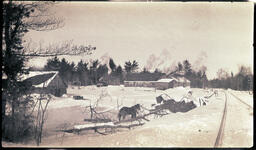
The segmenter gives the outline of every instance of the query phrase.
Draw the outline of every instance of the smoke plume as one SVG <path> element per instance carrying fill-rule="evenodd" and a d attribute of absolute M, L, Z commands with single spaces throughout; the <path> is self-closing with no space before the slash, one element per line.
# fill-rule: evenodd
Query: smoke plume
<path fill-rule="evenodd" d="M 201 71 L 206 71 L 207 69 L 207 67 L 205 65 L 207 58 L 208 57 L 206 52 L 205 51 L 201 51 L 201 52 L 196 60 L 192 65 L 192 69 L 196 71 L 203 70 Z"/>
<path fill-rule="evenodd" d="M 156 70 L 157 69 L 165 73 L 169 73 L 175 69 L 176 62 L 173 59 L 172 61 L 172 57 L 169 51 L 167 50 L 163 50 L 157 57 L 155 54 L 151 54 L 147 60 L 145 67 L 148 71 L 152 72 Z"/>

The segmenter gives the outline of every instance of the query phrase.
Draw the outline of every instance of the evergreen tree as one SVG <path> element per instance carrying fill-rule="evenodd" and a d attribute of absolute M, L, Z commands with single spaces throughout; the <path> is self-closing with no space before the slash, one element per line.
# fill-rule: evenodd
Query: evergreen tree
<path fill-rule="evenodd" d="M 117 74 L 121 75 L 123 71 L 121 66 L 119 65 L 116 70 Z"/>
<path fill-rule="evenodd" d="M 98 77 L 97 73 L 97 69 L 99 64 L 99 61 L 98 60 L 94 60 L 93 62 L 92 60 L 92 63 L 90 67 L 89 74 L 90 79 L 92 84 L 96 84 L 97 82 Z"/>
<path fill-rule="evenodd" d="M 109 61 L 109 65 L 110 67 L 112 72 L 115 72 L 116 70 L 116 66 L 112 58 L 111 57 Z"/>
<path fill-rule="evenodd" d="M 67 62 L 65 58 L 63 58 L 60 63 L 60 69 L 58 70 L 60 75 L 65 82 L 67 85 L 69 81 L 71 81 L 72 74 L 72 70 L 69 63 Z"/>
<path fill-rule="evenodd" d="M 54 58 L 50 59 L 48 59 L 46 65 L 44 67 L 45 70 L 50 71 L 59 71 L 60 69 L 60 63 L 61 63 L 59 59 L 58 59 L 56 55 Z"/>
<path fill-rule="evenodd" d="M 80 81 L 82 85 L 86 85 L 89 84 L 88 77 L 89 70 L 88 69 L 88 63 L 85 62 L 85 63 L 81 60 L 82 61 L 78 62 L 76 70 L 78 74 L 79 78 L 79 82 Z"/>
<path fill-rule="evenodd" d="M 106 64 L 102 65 L 98 65 L 100 66 L 97 68 L 97 75 L 96 82 L 98 82 L 100 78 L 103 78 L 107 76 L 108 74 L 108 68 Z M 105 80 L 104 78 L 103 80 Z"/>
<path fill-rule="evenodd" d="M 138 68 L 138 62 L 134 60 L 132 64 L 132 68 L 131 71 L 133 72 L 137 70 Z"/>
<path fill-rule="evenodd" d="M 178 71 L 182 71 L 183 70 L 183 66 L 179 61 L 177 68 Z"/>
<path fill-rule="evenodd" d="M 123 67 L 125 67 L 125 71 L 128 73 L 130 73 L 132 69 L 132 64 L 129 60 L 128 62 L 125 62 L 125 66 Z"/>
<path fill-rule="evenodd" d="M 185 72 L 185 77 L 189 79 L 191 79 L 192 71 L 190 62 L 188 60 L 184 60 L 183 63 L 183 68 Z"/>
<path fill-rule="evenodd" d="M 134 60 L 132 63 L 131 61 L 125 62 L 125 69 L 127 73 L 133 72 L 137 70 L 138 68 L 138 62 Z"/>
<path fill-rule="evenodd" d="M 121 83 L 123 83 L 123 71 L 121 66 L 119 65 L 116 70 L 116 73 L 119 78 Z"/>
<path fill-rule="evenodd" d="M 85 62 L 85 63 L 81 60 L 80 60 L 77 65 L 77 72 L 79 73 L 83 72 L 87 72 L 88 70 L 88 63 Z"/>

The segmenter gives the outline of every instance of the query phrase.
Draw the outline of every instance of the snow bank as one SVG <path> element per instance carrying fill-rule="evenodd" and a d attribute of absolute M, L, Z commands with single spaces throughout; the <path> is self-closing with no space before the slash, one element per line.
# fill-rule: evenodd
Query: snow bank
<path fill-rule="evenodd" d="M 75 100 L 72 98 L 64 98 L 61 100 L 56 100 L 50 101 L 49 106 L 48 105 L 49 109 L 61 108 L 68 107 L 79 106 L 83 107 L 91 105 L 89 104 L 91 103 L 87 100 Z"/>
<path fill-rule="evenodd" d="M 79 106 L 84 107 L 89 105 L 90 103 L 90 101 L 86 100 L 75 100 L 71 97 L 66 95 L 65 97 L 57 97 L 50 95 L 50 102 L 48 104 L 48 109 L 64 108 L 65 107 Z M 36 107 L 35 107 L 37 110 L 39 103 L 37 102 L 40 98 L 40 95 L 38 94 L 33 94 L 31 95 L 33 99 L 35 104 L 36 104 Z M 46 105 L 47 101 L 48 100 L 44 99 L 42 100 L 41 101 L 43 108 Z"/>
<path fill-rule="evenodd" d="M 206 100 L 202 97 L 206 94 L 200 89 L 193 89 L 181 87 L 171 88 L 163 91 L 161 90 L 151 91 L 147 91 L 146 92 L 147 88 L 139 88 L 143 90 L 137 90 L 137 87 L 133 87 L 113 86 L 112 85 L 105 87 L 97 87 L 94 85 L 90 86 L 85 86 L 75 87 L 69 86 L 66 94 L 61 97 L 56 97 L 52 96 L 52 98 L 49 104 L 48 108 L 51 109 L 69 107 L 76 106 L 85 107 L 91 105 L 89 104 L 95 105 L 98 100 L 98 107 L 103 107 L 107 110 L 111 109 L 116 110 L 121 108 L 125 106 L 130 107 L 136 104 L 140 104 L 144 107 L 150 109 L 152 106 L 152 104 L 156 104 L 156 97 L 164 93 L 169 95 L 170 97 L 163 95 L 163 99 L 167 100 L 171 98 L 178 102 L 183 100 L 188 101 L 193 101 L 197 106 L 201 106 L 199 100 L 201 99 Z M 74 100 L 73 97 L 75 95 L 83 96 L 85 100 Z M 189 97 L 187 95 L 189 90 L 193 90 L 193 96 Z M 35 94 L 35 100 L 39 98 L 39 94 Z M 41 102 L 46 103 L 46 100 Z"/>
<path fill-rule="evenodd" d="M 103 126 L 114 126 L 114 123 L 113 122 L 110 122 L 106 123 L 96 123 L 92 124 L 94 123 L 80 125 L 76 125 L 75 124 L 74 129 L 78 129 L 78 130 L 86 128 L 94 127 Z"/>

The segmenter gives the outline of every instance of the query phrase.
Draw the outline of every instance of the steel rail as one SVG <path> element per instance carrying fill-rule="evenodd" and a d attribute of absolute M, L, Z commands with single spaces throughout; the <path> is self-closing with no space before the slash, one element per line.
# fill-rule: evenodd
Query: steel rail
<path fill-rule="evenodd" d="M 242 103 L 247 106 L 251 109 L 254 108 L 248 104 L 235 95 L 233 93 L 229 92 L 230 94 Z"/>
<path fill-rule="evenodd" d="M 227 108 L 227 96 L 226 92 L 222 91 L 225 95 L 225 104 L 223 112 L 223 114 L 220 126 L 217 137 L 215 141 L 214 147 L 217 148 L 215 147 L 220 147 L 222 144 L 224 129 L 226 120 Z"/>

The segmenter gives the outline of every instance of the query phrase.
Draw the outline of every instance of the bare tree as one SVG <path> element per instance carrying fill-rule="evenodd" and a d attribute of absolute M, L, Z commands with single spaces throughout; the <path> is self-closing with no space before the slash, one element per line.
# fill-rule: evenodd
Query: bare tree
<path fill-rule="evenodd" d="M 3 11 L 2 32 L 3 41 L 2 48 L 2 68 L 3 72 L 7 77 L 4 87 L 11 86 L 13 88 L 4 88 L 2 92 L 3 92 L 2 101 L 2 122 L 6 123 L 5 120 L 5 112 L 6 104 L 9 103 L 13 112 L 11 118 L 11 124 L 15 129 L 15 120 L 20 119 L 14 116 L 20 113 L 16 110 L 29 109 L 25 106 L 18 105 L 20 102 L 20 97 L 25 95 L 20 92 L 20 88 L 25 88 L 19 84 L 19 80 L 20 76 L 26 72 L 25 65 L 25 61 L 31 57 L 44 57 L 60 55 L 78 55 L 83 53 L 90 54 L 96 47 L 79 45 L 79 46 L 72 44 L 72 41 L 67 41 L 60 44 L 51 44 L 47 47 L 43 49 L 40 44 L 38 49 L 30 49 L 29 45 L 26 45 L 24 41 L 24 36 L 29 30 L 44 31 L 55 30 L 64 26 L 64 20 L 60 17 L 55 16 L 50 10 L 54 6 L 55 2 L 25 2 L 13 1 L 4 1 L 2 11 Z M 47 108 L 40 107 L 42 112 L 38 124 L 39 130 L 38 143 L 42 142 L 41 141 L 41 134 L 44 122 L 43 120 L 45 112 Z M 10 138 L 14 141 L 18 135 L 14 135 Z M 6 129 L 2 129 L 2 131 Z"/>
<path fill-rule="evenodd" d="M 42 46 L 42 43 L 39 43 L 39 46 L 36 48 L 32 47 L 30 43 L 27 43 L 26 48 L 25 48 L 23 53 L 22 54 L 18 54 L 16 55 L 21 55 L 25 57 L 43 57 L 58 56 L 65 55 L 69 56 L 76 55 L 82 55 L 80 54 L 88 55 L 92 54 L 93 51 L 96 50 L 96 47 L 92 47 L 91 45 L 86 46 L 82 45 L 77 45 L 73 43 L 73 40 L 69 40 L 65 41 L 62 41 L 62 43 L 52 43 L 45 47 Z"/>
<path fill-rule="evenodd" d="M 44 124 L 46 119 L 46 114 L 47 108 L 51 98 L 51 95 L 49 94 L 45 94 L 41 93 L 39 98 L 37 100 L 38 106 L 36 118 L 35 123 L 35 140 L 38 147 L 41 142 L 42 136 Z M 43 104 L 43 101 L 45 101 L 45 104 Z"/>
<path fill-rule="evenodd" d="M 223 79 L 227 79 L 229 76 L 228 72 L 225 70 L 221 68 L 221 69 L 218 70 L 217 75 L 218 79 L 221 79 L 219 80 Z"/>

